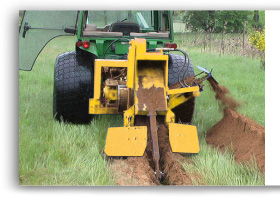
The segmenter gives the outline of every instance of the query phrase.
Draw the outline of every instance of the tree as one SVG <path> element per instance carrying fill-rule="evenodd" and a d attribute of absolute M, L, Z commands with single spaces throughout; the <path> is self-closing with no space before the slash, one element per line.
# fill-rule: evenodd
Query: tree
<path fill-rule="evenodd" d="M 252 15 L 252 11 L 216 11 L 215 14 L 215 32 L 219 32 L 223 31 L 228 32 L 243 32 L 245 24 L 246 21 L 247 23 L 250 19 Z"/>
<path fill-rule="evenodd" d="M 260 30 L 264 28 L 264 23 L 263 25 L 260 21 L 261 16 L 260 18 L 260 11 L 258 10 L 254 10 L 254 13 L 252 23 L 252 27 L 256 30 Z"/>
<path fill-rule="evenodd" d="M 253 23 L 254 25 L 253 19 L 254 15 L 256 17 L 255 20 L 259 20 L 260 21 L 260 17 L 263 22 L 264 20 L 264 14 L 260 15 L 263 16 L 263 17 L 257 16 L 257 12 L 251 11 L 222 11 L 217 10 L 219 11 L 185 11 L 184 18 L 183 16 L 183 21 L 186 23 L 187 27 L 193 31 L 218 32 L 228 32 L 226 33 L 233 32 L 243 32 L 244 29 L 246 24 L 249 24 L 251 27 Z M 259 26 L 257 27 L 261 27 L 261 26 L 259 21 Z"/>
<path fill-rule="evenodd" d="M 215 11 L 188 11 L 183 18 L 184 22 L 188 23 L 187 24 L 187 27 L 191 28 L 193 31 L 197 31 L 202 30 L 207 32 L 212 31 L 214 27 L 215 15 Z"/>

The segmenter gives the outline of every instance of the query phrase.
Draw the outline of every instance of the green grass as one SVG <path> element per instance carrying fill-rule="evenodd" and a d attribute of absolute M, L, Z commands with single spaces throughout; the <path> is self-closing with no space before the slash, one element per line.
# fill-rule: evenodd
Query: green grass
<path fill-rule="evenodd" d="M 43 50 L 31 72 L 19 71 L 19 184 L 24 185 L 115 185 L 115 179 L 102 153 L 104 147 L 107 128 L 122 125 L 122 116 L 96 116 L 91 125 L 75 125 L 55 122 L 52 115 L 53 67 L 57 55 L 66 51 L 74 50 L 75 37 L 62 37 L 54 40 Z M 197 99 L 194 120 L 194 124 L 198 127 L 201 151 L 198 155 L 191 157 L 193 164 L 182 164 L 188 172 L 201 174 L 201 183 L 208 185 L 264 185 L 264 177 L 257 169 L 235 163 L 230 153 L 223 154 L 209 147 L 205 141 L 206 131 L 222 118 L 222 114 L 212 92 L 206 82 L 204 90 Z M 193 65 L 198 65 L 209 68 L 214 68 L 214 77 L 223 85 L 227 86 L 234 97 L 245 103 L 238 111 L 264 126 L 264 71 L 259 68 L 259 60 L 234 56 L 222 56 L 210 54 L 201 54 L 200 51 L 192 50 L 189 52 Z"/>
<path fill-rule="evenodd" d="M 264 176 L 259 171 L 256 164 L 253 166 L 249 166 L 245 164 L 238 164 L 235 162 L 233 154 L 229 152 L 221 153 L 217 149 L 213 149 L 207 145 L 205 141 L 200 139 L 200 146 L 201 150 L 199 154 L 191 157 L 193 163 L 182 163 L 183 166 L 187 173 L 191 175 L 197 175 L 196 179 L 192 179 L 192 183 L 195 185 L 224 185 L 229 186 L 250 185 L 264 185 Z"/>
<path fill-rule="evenodd" d="M 38 59 L 32 72 L 19 71 L 19 76 L 19 173 L 19 183 L 22 185 L 115 185 L 112 173 L 110 171 L 102 153 L 104 147 L 107 128 L 111 126 L 122 126 L 122 121 L 121 116 L 110 116 L 112 115 L 96 116 L 91 125 L 76 125 L 60 123 L 55 121 L 52 116 L 53 82 L 53 72 L 54 62 L 57 55 L 66 51 L 74 50 L 74 44 L 75 38 L 67 37 L 54 39 L 44 50 Z"/>
<path fill-rule="evenodd" d="M 199 154 L 191 157 L 193 164 L 183 163 L 186 172 L 200 175 L 200 181 L 194 181 L 194 184 L 198 185 L 201 183 L 208 185 L 264 185 L 265 179 L 263 174 L 261 174 L 256 165 L 252 167 L 245 164 L 238 164 L 234 161 L 233 154 L 227 151 L 223 154 L 212 148 L 205 142 L 206 132 L 216 123 L 223 118 L 223 113 L 215 97 L 215 93 L 210 88 L 209 82 L 205 82 L 204 90 L 198 98 L 197 97 L 193 124 L 197 126 L 199 137 L 201 150 Z M 213 68 L 213 75 L 218 82 L 228 88 L 234 98 L 241 102 L 242 106 L 237 111 L 264 126 L 265 126 L 265 71 L 260 68 L 259 59 L 244 58 L 239 56 L 234 56 L 226 55 L 222 56 L 215 54 L 201 54 L 200 51 L 190 49 L 188 52 L 196 73 L 200 71 L 195 67 L 198 65 L 209 69 Z"/>

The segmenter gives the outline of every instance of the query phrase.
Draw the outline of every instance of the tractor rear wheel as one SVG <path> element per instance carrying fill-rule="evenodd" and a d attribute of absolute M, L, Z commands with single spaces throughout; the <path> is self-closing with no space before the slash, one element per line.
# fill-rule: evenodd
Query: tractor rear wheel
<path fill-rule="evenodd" d="M 74 52 L 67 52 L 58 56 L 55 63 L 54 76 L 53 108 L 54 118 L 59 121 L 69 122 L 79 124 L 87 124 L 91 122 L 93 116 L 88 113 L 89 109 L 89 98 L 93 98 L 93 69 L 87 61 L 77 52 L 73 51 Z"/>
<path fill-rule="evenodd" d="M 180 75 L 182 79 L 182 74 L 179 73 L 181 68 L 184 64 L 185 60 L 185 57 L 181 55 L 175 54 L 169 54 L 168 69 L 168 86 L 169 86 L 178 82 L 179 78 L 179 74 Z M 188 70 L 185 77 L 188 78 L 195 75 L 193 67 L 190 61 L 190 64 L 188 68 Z M 182 72 L 185 71 L 186 70 L 182 70 Z M 187 62 L 186 63 L 187 65 Z"/>
<path fill-rule="evenodd" d="M 184 64 L 185 60 L 185 57 L 181 55 L 173 54 L 169 54 L 168 69 L 168 86 L 172 85 L 178 82 L 181 68 Z M 177 122 L 187 123 L 191 123 L 192 121 L 193 116 L 195 107 L 195 99 L 193 96 L 193 98 L 182 104 L 176 107 L 172 110 L 174 112 L 176 121 Z M 191 63 L 191 61 L 187 72 L 185 77 L 188 78 L 195 75 L 193 67 Z"/>

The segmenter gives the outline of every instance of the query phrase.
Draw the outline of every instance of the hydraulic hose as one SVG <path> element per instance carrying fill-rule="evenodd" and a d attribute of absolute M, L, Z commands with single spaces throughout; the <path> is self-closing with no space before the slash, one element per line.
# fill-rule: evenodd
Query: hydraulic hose
<path fill-rule="evenodd" d="M 106 57 L 105 57 L 107 52 L 112 45 L 116 42 L 120 40 L 125 40 L 129 42 L 131 40 L 124 38 L 121 38 L 117 39 L 110 43 L 104 52 L 103 56 L 104 60 Z"/>
<path fill-rule="evenodd" d="M 182 87 L 190 87 L 186 84 L 185 80 L 184 80 L 189 68 L 190 63 L 189 56 L 185 51 L 179 49 L 169 48 L 156 48 L 154 49 L 148 49 L 147 52 L 152 51 L 156 51 L 162 49 L 163 49 L 164 52 L 178 51 L 182 53 L 183 54 L 185 58 L 183 66 L 180 68 L 178 77 L 178 81 Z M 181 82 L 180 75 L 186 65 L 186 62 L 188 62 L 186 69 L 186 70 L 183 75 L 183 83 Z"/>

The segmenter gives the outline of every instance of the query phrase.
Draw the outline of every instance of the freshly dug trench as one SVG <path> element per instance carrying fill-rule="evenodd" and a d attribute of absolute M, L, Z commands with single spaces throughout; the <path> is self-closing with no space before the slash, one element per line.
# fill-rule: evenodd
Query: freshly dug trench
<path fill-rule="evenodd" d="M 252 120 L 234 111 L 236 109 L 240 106 L 240 103 L 231 96 L 229 90 L 225 87 L 217 84 L 210 77 L 209 82 L 213 90 L 215 91 L 217 100 L 221 101 L 220 105 L 223 109 L 224 113 L 223 119 L 212 127 L 207 133 L 206 138 L 207 143 L 220 149 L 224 151 L 227 148 L 231 149 L 232 146 L 234 155 L 237 162 L 251 163 L 254 158 L 256 161 L 257 165 L 264 174 L 265 168 L 265 131 L 264 127 L 258 124 Z"/>
<path fill-rule="evenodd" d="M 156 180 L 154 172 L 151 166 L 150 166 L 148 158 L 146 153 L 141 157 L 129 157 L 126 159 L 113 159 L 113 161 L 111 164 L 111 168 L 115 175 L 117 179 L 116 181 L 118 185 L 125 186 L 150 186 L 157 185 L 160 183 Z"/>
<path fill-rule="evenodd" d="M 141 185 L 139 186 L 146 185 L 158 185 L 160 184 L 158 180 L 156 178 L 154 173 L 153 166 L 151 166 L 151 162 L 153 161 L 151 155 L 151 143 L 149 140 L 150 137 L 148 136 L 148 144 L 145 152 L 143 156 L 141 157 L 127 157 L 127 159 L 115 160 L 113 160 L 113 172 L 114 170 L 117 178 L 117 184 L 120 185 Z M 135 126 L 146 126 L 149 130 L 149 121 L 147 116 L 136 116 L 135 121 Z M 149 131 L 148 134 L 149 135 Z"/>
<path fill-rule="evenodd" d="M 161 158 L 160 163 L 162 167 L 162 169 L 165 174 L 165 178 L 163 182 L 163 184 L 174 185 L 192 185 L 192 182 L 190 178 L 184 170 L 182 166 L 179 162 L 178 159 L 183 158 L 180 154 L 176 153 L 172 153 L 171 147 L 170 145 L 168 131 L 167 127 L 162 123 L 164 123 L 164 119 L 162 118 L 158 118 L 159 123 L 159 127 L 158 131 L 159 141 L 160 152 Z"/>
<path fill-rule="evenodd" d="M 188 176 L 179 162 L 179 159 L 183 157 L 180 154 L 172 153 L 171 146 L 170 146 L 168 129 L 164 124 L 164 116 L 157 116 L 158 136 L 160 155 L 160 167 L 161 169 L 164 173 L 164 179 L 161 184 L 170 185 L 192 185 L 192 183 L 190 177 Z M 149 161 L 150 166 L 153 170 L 154 164 L 152 154 L 152 149 L 151 136 L 149 118 L 146 116 L 137 116 L 135 124 L 139 126 L 142 125 L 146 125 L 148 129 L 148 142 L 145 154 L 146 156 Z M 154 172 L 153 174 L 154 182 L 157 181 L 155 177 Z"/>
<path fill-rule="evenodd" d="M 156 178 L 154 172 L 154 164 L 152 156 L 152 146 L 151 141 L 149 120 L 147 116 L 137 116 L 135 120 L 135 125 L 140 126 L 147 126 L 148 130 L 148 142 L 146 150 L 143 157 L 129 157 L 126 159 L 113 159 L 112 165 L 112 170 L 114 171 L 117 178 L 117 185 L 158 185 L 162 184 L 167 185 L 192 185 L 191 179 L 184 170 L 179 161 L 179 160 L 183 158 L 180 154 L 172 153 L 171 148 L 169 141 L 168 130 L 164 123 L 164 117 L 158 116 L 157 121 L 159 142 L 160 154 L 160 163 L 161 169 L 165 174 L 164 180 L 161 184 Z"/>

